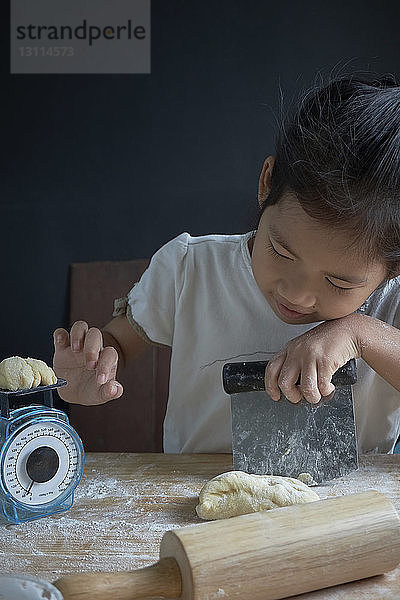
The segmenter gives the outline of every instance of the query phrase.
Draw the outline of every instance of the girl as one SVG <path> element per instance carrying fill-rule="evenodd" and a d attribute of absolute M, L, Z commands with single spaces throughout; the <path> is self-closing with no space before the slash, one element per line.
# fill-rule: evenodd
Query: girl
<path fill-rule="evenodd" d="M 270 360 L 265 374 L 266 390 L 277 401 L 282 393 L 296 404 L 302 396 L 314 403 L 332 392 L 331 375 L 352 357 L 358 360 L 358 382 L 354 387 L 359 452 L 392 452 L 400 432 L 400 289 L 397 275 L 400 271 L 400 89 L 392 77 L 341 76 L 305 95 L 292 118 L 282 123 L 274 155 L 265 160 L 259 180 L 259 203 L 262 211 L 256 231 L 241 235 L 210 235 L 196 238 L 185 233 L 163 246 L 152 258 L 150 266 L 125 299 L 117 299 L 113 320 L 101 331 L 81 321 L 74 324 L 69 334 L 65 329 L 56 329 L 54 367 L 58 376 L 66 378 L 69 384 L 59 392 L 68 403 L 100 404 L 121 396 L 123 387 L 116 381 L 118 363 L 126 368 L 149 343 L 172 346 L 169 399 L 164 425 L 164 448 L 166 452 L 231 452 L 230 398 L 222 391 L 221 368 L 227 361 Z"/>

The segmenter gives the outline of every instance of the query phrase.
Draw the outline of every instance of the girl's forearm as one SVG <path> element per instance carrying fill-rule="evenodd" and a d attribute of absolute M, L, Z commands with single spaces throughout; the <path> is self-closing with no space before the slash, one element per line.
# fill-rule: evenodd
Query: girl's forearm
<path fill-rule="evenodd" d="M 376 372 L 396 389 L 400 392 L 400 330 L 376 318 L 365 315 L 357 314 L 353 314 L 350 318 L 361 358 Z"/>
<path fill-rule="evenodd" d="M 102 330 L 104 348 L 105 347 L 110 346 L 114 347 L 118 354 L 118 372 L 124 367 L 124 363 L 125 359 L 121 348 L 118 342 L 114 336 L 110 332 L 105 329 Z"/>

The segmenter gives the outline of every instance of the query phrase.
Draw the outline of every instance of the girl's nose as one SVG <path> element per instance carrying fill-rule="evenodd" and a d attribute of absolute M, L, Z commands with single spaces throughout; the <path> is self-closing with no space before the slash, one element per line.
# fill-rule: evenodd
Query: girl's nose
<path fill-rule="evenodd" d="M 310 289 L 305 280 L 302 281 L 294 282 L 283 281 L 279 282 L 277 289 L 278 293 L 282 298 L 283 302 L 287 301 L 291 306 L 299 308 L 310 309 L 316 305 L 316 297 Z"/>

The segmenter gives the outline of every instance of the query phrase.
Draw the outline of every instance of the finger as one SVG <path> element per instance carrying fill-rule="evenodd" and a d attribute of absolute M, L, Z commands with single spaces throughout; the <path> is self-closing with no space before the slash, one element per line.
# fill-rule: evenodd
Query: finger
<path fill-rule="evenodd" d="M 281 395 L 281 391 L 278 385 L 278 379 L 281 369 L 286 357 L 285 352 L 281 355 L 277 355 L 270 360 L 267 365 L 265 373 L 265 389 L 272 399 L 279 402 Z"/>
<path fill-rule="evenodd" d="M 306 366 L 301 369 L 301 375 L 300 388 L 302 396 L 309 402 L 314 404 L 318 403 L 321 399 L 321 395 L 318 384 L 317 369 L 316 364 Z"/>
<path fill-rule="evenodd" d="M 70 340 L 68 331 L 62 328 L 59 328 L 54 331 L 53 336 L 54 345 L 57 349 L 58 345 L 60 347 L 65 347 L 69 346 Z"/>
<path fill-rule="evenodd" d="M 82 350 L 84 343 L 84 339 L 88 330 L 88 324 L 83 321 L 78 321 L 73 324 L 71 329 L 70 336 L 71 347 L 74 352 L 78 352 Z"/>
<path fill-rule="evenodd" d="M 302 396 L 300 388 L 296 385 L 298 378 L 300 374 L 300 368 L 283 364 L 280 374 L 278 378 L 278 384 L 283 393 L 288 400 L 293 403 L 298 403 L 301 399 Z"/>
<path fill-rule="evenodd" d="M 335 387 L 331 380 L 333 372 L 330 368 L 324 365 L 318 365 L 318 387 L 321 394 L 324 397 L 331 395 L 335 391 Z"/>
<path fill-rule="evenodd" d="M 101 351 L 97 363 L 97 381 L 98 385 L 103 385 L 111 379 L 113 379 L 116 373 L 118 362 L 118 353 L 114 347 L 108 346 Z"/>
<path fill-rule="evenodd" d="M 90 371 L 96 369 L 97 363 L 102 347 L 103 343 L 103 339 L 101 331 L 97 328 L 90 328 L 85 336 L 83 350 L 85 358 L 86 366 Z"/>
<path fill-rule="evenodd" d="M 100 397 L 102 401 L 101 404 L 118 398 L 122 395 L 123 391 L 123 386 L 119 382 L 114 380 L 110 380 L 105 384 L 101 386 L 100 391 Z"/>

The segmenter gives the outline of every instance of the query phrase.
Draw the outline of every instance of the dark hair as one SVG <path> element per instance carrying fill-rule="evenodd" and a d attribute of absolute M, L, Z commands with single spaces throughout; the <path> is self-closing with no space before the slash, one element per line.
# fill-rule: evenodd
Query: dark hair
<path fill-rule="evenodd" d="M 352 246 L 369 259 L 380 259 L 386 264 L 388 277 L 395 275 L 400 268 L 400 88 L 392 75 L 383 76 L 351 74 L 332 79 L 323 86 L 312 89 L 303 96 L 294 115 L 282 118 L 276 141 L 275 163 L 271 181 L 271 190 L 262 208 L 278 203 L 284 193 L 293 193 L 306 213 L 324 224 L 352 232 Z"/>

